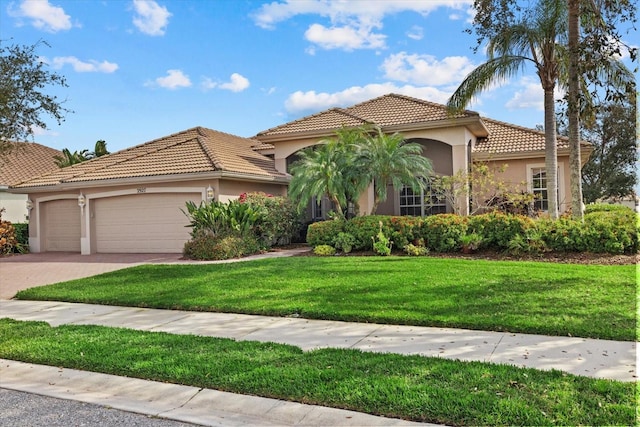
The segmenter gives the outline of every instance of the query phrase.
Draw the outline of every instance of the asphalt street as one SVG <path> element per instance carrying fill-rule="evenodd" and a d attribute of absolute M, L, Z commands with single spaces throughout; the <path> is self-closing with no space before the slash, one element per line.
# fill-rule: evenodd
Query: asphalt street
<path fill-rule="evenodd" d="M 97 426 L 104 427 L 119 426 L 136 427 L 140 426 L 149 427 L 194 427 L 190 424 L 152 417 L 93 404 L 69 400 L 60 399 L 0 388 L 0 427 L 90 427 Z"/>

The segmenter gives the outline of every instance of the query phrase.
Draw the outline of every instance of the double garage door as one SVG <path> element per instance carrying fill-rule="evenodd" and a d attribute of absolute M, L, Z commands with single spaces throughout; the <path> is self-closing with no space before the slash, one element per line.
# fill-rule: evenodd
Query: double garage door
<path fill-rule="evenodd" d="M 91 241 L 92 251 L 100 253 L 181 253 L 185 242 L 189 239 L 191 229 L 185 226 L 190 222 L 181 210 L 186 210 L 186 202 L 190 200 L 198 204 L 202 196 L 198 193 L 149 193 L 93 199 L 90 204 Z M 81 223 L 80 210 L 76 199 L 53 200 L 44 204 L 44 251 L 58 251 L 81 252 Z"/>
<path fill-rule="evenodd" d="M 99 253 L 178 253 L 182 252 L 184 244 L 190 237 L 190 228 L 186 227 L 189 222 L 182 210 L 186 210 L 186 201 L 190 200 L 199 203 L 202 194 L 194 193 L 157 193 L 155 194 L 139 194 L 97 199 L 93 200 L 92 215 L 91 221 L 94 225 L 92 239 L 95 243 L 95 251 Z"/>

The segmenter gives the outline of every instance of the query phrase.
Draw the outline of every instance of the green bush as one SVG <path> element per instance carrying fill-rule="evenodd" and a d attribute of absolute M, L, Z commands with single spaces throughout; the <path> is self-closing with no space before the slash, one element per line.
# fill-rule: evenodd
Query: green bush
<path fill-rule="evenodd" d="M 333 245 L 337 250 L 341 250 L 345 253 L 351 252 L 356 241 L 354 236 L 349 233 L 340 232 L 333 240 Z"/>
<path fill-rule="evenodd" d="M 29 240 L 29 234 L 28 223 L 13 223 L 15 231 L 15 235 L 18 245 L 28 246 Z"/>
<path fill-rule="evenodd" d="M 183 250 L 184 257 L 189 259 L 204 260 L 222 260 L 242 257 L 260 252 L 260 246 L 256 238 L 252 236 L 241 236 L 237 234 L 222 234 L 214 235 L 210 233 L 201 232 L 191 240 L 186 243 Z"/>
<path fill-rule="evenodd" d="M 426 247 L 422 246 L 417 246 L 411 243 L 408 243 L 404 248 L 403 250 L 410 256 L 423 256 L 428 255 L 429 251 Z"/>
<path fill-rule="evenodd" d="M 425 247 L 436 252 L 450 252 L 457 251 L 460 247 L 460 239 L 462 235 L 466 234 L 467 226 L 467 217 L 453 214 L 441 214 L 425 217 L 420 226 L 420 238 L 424 239 Z"/>
<path fill-rule="evenodd" d="M 390 216 L 374 215 L 362 216 L 353 218 L 348 221 L 345 226 L 345 232 L 347 232 L 354 236 L 355 240 L 354 249 L 361 250 L 373 250 L 373 240 L 378 234 L 380 230 L 380 223 L 382 223 L 382 232 L 387 236 L 391 236 L 393 232 Z"/>
<path fill-rule="evenodd" d="M 600 252 L 616 254 L 628 253 L 633 254 L 637 253 L 639 248 L 638 243 L 638 230 L 636 224 L 636 215 L 632 210 L 628 208 L 625 210 L 597 211 L 584 215 L 585 237 L 585 246 L 592 252 Z"/>
<path fill-rule="evenodd" d="M 390 225 L 392 229 L 391 238 L 394 242 L 395 246 L 400 249 L 404 249 L 408 244 L 412 244 L 415 246 L 424 246 L 424 242 L 420 238 L 420 227 L 423 221 L 423 219 L 419 217 L 403 216 L 394 216 L 390 218 Z"/>
<path fill-rule="evenodd" d="M 344 232 L 345 222 L 341 220 L 336 219 L 323 221 L 310 224 L 307 231 L 307 243 L 311 246 L 327 245 L 332 246 L 334 238 L 341 232 Z"/>
<path fill-rule="evenodd" d="M 301 216 L 297 211 L 290 200 L 285 197 L 275 196 L 261 192 L 240 194 L 239 203 L 250 205 L 253 209 L 261 214 L 261 220 L 254 225 L 254 232 L 264 246 L 267 247 L 291 243 L 292 239 L 297 236 L 301 228 Z"/>
<path fill-rule="evenodd" d="M 0 254 L 6 254 L 13 253 L 18 247 L 18 242 L 16 238 L 16 232 L 13 224 L 9 221 L 2 220 L 2 213 L 6 210 L 2 207 L 0 210 Z"/>
<path fill-rule="evenodd" d="M 336 251 L 336 249 L 332 246 L 324 244 L 314 247 L 313 251 L 315 255 L 322 256 L 331 256 L 335 255 Z"/>
<path fill-rule="evenodd" d="M 587 245 L 587 240 L 585 237 L 586 228 L 584 224 L 569 217 L 563 216 L 556 220 L 552 220 L 548 218 L 544 218 L 538 219 L 536 225 L 548 249 L 552 251 L 561 252 L 579 252 L 591 250 Z"/>
<path fill-rule="evenodd" d="M 192 227 L 192 236 L 196 236 L 201 232 L 206 232 L 215 235 L 227 235 L 235 233 L 244 236 L 255 234 L 254 230 L 263 222 L 263 211 L 254 208 L 250 205 L 236 201 L 232 201 L 225 203 L 214 201 L 207 203 L 201 202 L 198 206 L 194 202 L 188 201 L 186 204 L 187 212 L 183 211 L 190 221 L 189 227 Z"/>
<path fill-rule="evenodd" d="M 535 221 L 527 216 L 507 214 L 495 211 L 489 213 L 468 217 L 468 225 L 469 231 L 483 236 L 483 240 L 482 247 L 500 250 L 508 249 L 511 240 L 517 235 L 526 236 L 529 229 L 535 228 Z"/>

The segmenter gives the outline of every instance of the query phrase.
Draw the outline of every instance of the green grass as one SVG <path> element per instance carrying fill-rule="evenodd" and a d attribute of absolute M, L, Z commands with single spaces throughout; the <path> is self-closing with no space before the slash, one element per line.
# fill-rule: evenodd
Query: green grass
<path fill-rule="evenodd" d="M 0 357 L 17 360 L 195 386 L 341 408 L 391 417 L 452 425 L 632 425 L 635 421 L 635 384 L 575 376 L 555 371 L 549 372 L 476 362 L 464 362 L 414 356 L 368 353 L 353 350 L 327 349 L 305 352 L 296 347 L 272 343 L 238 342 L 227 339 L 179 335 L 95 326 L 67 325 L 53 328 L 43 322 L 23 322 L 3 318 L 0 322 Z"/>
<path fill-rule="evenodd" d="M 633 341 L 636 337 L 636 293 L 635 266 L 572 265 L 551 263 L 400 257 L 336 257 L 328 258 L 298 257 L 228 264 L 200 265 L 146 265 L 64 283 L 29 289 L 17 294 L 18 299 L 54 300 L 112 305 L 240 313 L 280 316 L 298 315 L 305 318 L 462 328 Z"/>

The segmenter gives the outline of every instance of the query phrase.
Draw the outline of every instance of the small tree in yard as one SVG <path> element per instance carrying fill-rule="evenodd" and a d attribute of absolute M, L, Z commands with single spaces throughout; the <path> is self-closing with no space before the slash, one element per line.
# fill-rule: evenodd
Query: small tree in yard
<path fill-rule="evenodd" d="M 534 199 L 534 195 L 520 190 L 526 187 L 526 183 L 513 184 L 500 179 L 499 174 L 504 173 L 508 167 L 508 163 L 491 167 L 489 163 L 483 162 L 474 162 L 470 172 L 460 171 L 451 176 L 432 177 L 432 188 L 454 209 L 454 213 L 459 214 L 460 206 L 470 200 L 470 214 L 475 214 L 493 210 L 499 210 L 514 213 L 530 213 L 530 207 Z"/>

